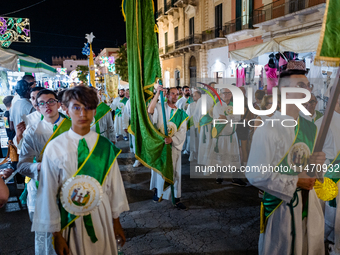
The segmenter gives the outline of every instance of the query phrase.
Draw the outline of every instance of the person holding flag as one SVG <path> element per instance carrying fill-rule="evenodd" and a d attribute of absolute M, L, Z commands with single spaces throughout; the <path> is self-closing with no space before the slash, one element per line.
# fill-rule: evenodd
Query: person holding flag
<path fill-rule="evenodd" d="M 19 156 L 18 171 L 27 178 L 25 180 L 27 192 L 27 207 L 31 221 L 33 221 L 34 214 L 36 207 L 36 196 L 39 184 L 39 173 L 41 169 L 41 161 L 45 148 L 50 141 L 62 133 L 68 130 L 71 126 L 71 121 L 66 118 L 66 117 L 57 111 L 60 106 L 60 104 L 57 99 L 57 95 L 52 91 L 45 89 L 37 93 L 35 104 L 44 118 L 36 124 L 31 125 L 26 129 L 25 134 L 22 140 L 21 151 Z M 36 254 L 55 254 L 52 243 L 52 234 L 41 231 L 35 233 L 35 248 Z M 26 195 L 24 194 L 21 198 Z"/>
<path fill-rule="evenodd" d="M 115 111 L 114 123 L 114 127 L 116 134 L 116 138 L 118 139 L 120 135 L 123 135 L 124 140 L 127 141 L 128 139 L 127 133 L 124 130 L 124 128 L 127 124 L 123 122 L 128 118 L 122 115 L 128 114 L 124 110 L 126 104 L 128 100 L 129 99 L 125 97 L 125 90 L 123 89 L 119 89 L 119 97 L 115 98 L 110 106 L 113 111 Z"/>
<path fill-rule="evenodd" d="M 193 98 L 190 95 L 190 88 L 187 86 L 183 86 L 182 91 L 183 89 L 183 97 L 179 98 L 176 104 L 176 107 L 185 111 L 186 112 L 188 108 L 189 105 L 193 102 Z M 190 130 L 188 129 L 186 134 L 186 138 L 185 142 L 183 146 L 184 154 L 190 155 Z"/>
<path fill-rule="evenodd" d="M 96 112 L 98 101 L 97 94 L 90 88 L 79 86 L 66 91 L 63 97 L 63 102 L 67 108 L 67 112 L 71 119 L 71 129 L 54 139 L 47 145 L 41 165 L 40 180 L 36 202 L 37 206 L 35 212 L 32 228 L 34 232 L 46 232 L 53 233 L 55 250 L 58 255 L 65 254 L 81 254 L 85 255 L 102 254 L 117 254 L 116 237 L 121 236 L 124 245 L 126 239 L 119 220 L 119 215 L 123 212 L 129 210 L 128 204 L 122 179 L 116 159 L 121 151 L 114 146 L 110 141 L 91 130 L 91 124 Z"/>
<path fill-rule="evenodd" d="M 293 104 L 287 104 L 286 116 L 276 111 L 272 118 L 281 120 L 272 124 L 267 122 L 260 128 L 254 134 L 248 162 L 249 167 L 258 167 L 260 171 L 247 171 L 246 176 L 250 183 L 265 192 L 261 203 L 260 226 L 260 235 L 258 249 L 259 255 L 274 254 L 278 252 L 283 255 L 293 254 L 298 255 L 306 254 L 313 255 L 324 255 L 324 218 L 322 209 L 314 188 L 316 178 L 309 177 L 304 169 L 311 164 L 322 164 L 326 161 L 325 153 L 313 151 L 316 140 L 317 130 L 315 124 L 299 116 L 299 108 Z M 296 87 L 310 90 L 310 84 L 305 74 L 305 67 L 303 61 L 292 61 L 287 63 L 287 70 L 282 72 L 279 79 L 279 88 L 287 87 L 291 89 Z M 291 92 L 287 94 L 287 99 L 303 99 L 305 94 Z M 298 126 L 280 126 L 281 121 L 288 118 Z M 279 171 L 266 171 L 259 166 L 267 166 L 278 167 Z M 304 156 L 305 161 L 295 160 Z M 280 171 L 287 168 L 289 171 Z M 258 149 L 261 144 L 263 149 Z M 297 169 L 302 169 L 302 173 Z"/>
<path fill-rule="evenodd" d="M 180 202 L 181 192 L 181 151 L 184 143 L 187 126 L 186 125 L 187 115 L 183 110 L 179 109 L 175 106 L 179 94 L 177 88 L 171 87 L 167 95 L 168 100 L 164 105 L 168 132 L 168 136 L 164 138 L 165 144 L 172 144 L 172 158 L 174 173 L 174 188 L 175 206 L 180 209 L 186 209 L 186 206 Z M 162 134 L 165 134 L 164 128 L 162 107 L 160 103 L 157 103 L 158 98 L 161 90 L 163 90 L 163 86 L 159 85 L 156 93 L 148 108 L 148 113 L 152 115 L 152 123 L 154 123 Z M 155 189 L 154 194 L 154 201 L 156 202 L 162 198 L 167 200 L 171 199 L 171 188 L 169 187 L 163 191 L 165 182 L 161 175 L 152 171 L 150 185 L 150 190 Z"/>

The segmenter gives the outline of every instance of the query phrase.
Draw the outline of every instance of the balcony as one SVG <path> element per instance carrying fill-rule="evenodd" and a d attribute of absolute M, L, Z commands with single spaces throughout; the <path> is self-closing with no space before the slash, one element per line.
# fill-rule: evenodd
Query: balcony
<path fill-rule="evenodd" d="M 225 26 L 224 31 L 226 35 L 228 34 L 235 33 L 235 32 L 247 29 L 253 29 L 252 22 L 252 18 L 247 15 L 245 15 L 233 20 L 226 23 L 225 22 Z"/>
<path fill-rule="evenodd" d="M 156 19 L 161 21 L 165 16 L 166 18 L 165 14 L 166 15 L 163 8 L 159 8 L 156 15 Z"/>
<path fill-rule="evenodd" d="M 202 40 L 203 42 L 211 40 L 218 38 L 225 38 L 226 31 L 225 30 L 225 26 L 220 26 L 222 27 L 217 27 L 211 28 L 205 31 L 203 31 L 202 36 Z"/>
<path fill-rule="evenodd" d="M 170 44 L 172 45 L 166 45 L 165 48 L 165 54 L 168 53 L 175 51 L 174 50 L 174 44 Z"/>
<path fill-rule="evenodd" d="M 171 1 L 167 1 L 165 11 L 166 14 L 170 14 L 171 15 L 173 11 L 178 9 L 177 6 L 174 5 L 176 1 L 174 0 L 169 0 Z"/>
<path fill-rule="evenodd" d="M 168 54 L 175 53 L 182 50 L 186 49 L 188 47 L 197 45 L 202 44 L 202 34 L 196 34 L 189 36 L 181 40 L 175 41 L 173 44 L 167 45 L 163 48 L 159 48 L 159 55 L 163 55 Z"/>
<path fill-rule="evenodd" d="M 269 4 L 257 9 L 253 11 L 253 24 L 256 24 L 264 22 L 284 16 L 288 14 L 294 13 L 323 3 L 326 3 L 326 0 L 292 0 L 285 2 L 283 0 L 279 0 L 277 1 Z"/>

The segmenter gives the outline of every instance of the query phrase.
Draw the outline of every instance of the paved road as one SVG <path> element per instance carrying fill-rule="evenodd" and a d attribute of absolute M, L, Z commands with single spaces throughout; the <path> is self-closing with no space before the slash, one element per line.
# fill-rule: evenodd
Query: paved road
<path fill-rule="evenodd" d="M 128 143 L 124 141 L 119 141 L 117 146 L 123 149 L 118 160 L 130 206 L 130 211 L 122 214 L 120 218 L 127 237 L 127 242 L 123 248 L 125 255 L 147 254 L 145 255 L 158 254 L 168 255 L 175 254 L 212 254 L 216 255 L 223 254 L 233 255 L 246 254 L 257 254 L 257 246 L 259 231 L 259 220 L 260 200 L 257 196 L 257 190 L 253 187 L 235 187 L 228 181 L 224 181 L 222 185 L 216 184 L 213 179 L 190 179 L 188 156 L 182 155 L 182 201 L 189 209 L 185 211 L 174 208 L 169 201 L 164 200 L 157 204 L 152 201 L 153 192 L 149 190 L 150 170 L 144 167 L 133 168 L 134 156 L 128 152 Z M 27 210 L 20 210 L 16 203 L 7 204 L 5 208 L 0 209 L 0 254 L 19 255 L 34 254 L 34 234 L 30 232 L 31 224 L 28 217 Z"/>

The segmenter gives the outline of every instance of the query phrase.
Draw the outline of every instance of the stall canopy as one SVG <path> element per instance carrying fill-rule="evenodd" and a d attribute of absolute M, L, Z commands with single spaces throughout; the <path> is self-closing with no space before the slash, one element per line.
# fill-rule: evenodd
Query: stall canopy
<path fill-rule="evenodd" d="M 319 31 L 315 31 L 307 33 L 302 33 L 290 35 L 281 36 L 276 38 L 273 38 L 269 41 L 264 43 L 249 47 L 233 51 L 230 51 L 230 56 L 233 61 L 238 61 L 249 60 L 262 55 L 266 53 L 273 52 L 279 52 L 290 51 L 299 53 L 312 52 L 316 51 L 320 35 L 320 29 Z"/>
<path fill-rule="evenodd" d="M 11 71 L 18 71 L 32 73 L 44 73 L 50 75 L 54 75 L 57 73 L 56 69 L 50 66 L 41 60 L 20 52 L 10 49 L 8 49 L 0 48 L 0 67 L 4 68 Z"/>

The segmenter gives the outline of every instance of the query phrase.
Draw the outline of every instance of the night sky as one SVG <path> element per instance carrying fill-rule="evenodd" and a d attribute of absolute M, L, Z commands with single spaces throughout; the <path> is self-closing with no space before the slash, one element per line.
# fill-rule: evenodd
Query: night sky
<path fill-rule="evenodd" d="M 6 3 L 2 3 L 0 9 L 0 16 L 30 18 L 31 39 L 31 43 L 12 43 L 10 47 L 11 48 L 41 59 L 47 63 L 52 65 L 52 56 L 65 56 L 76 55 L 80 58 L 86 58 L 81 53 L 83 47 L 86 40 L 84 35 L 92 32 L 95 36 L 93 43 L 93 49 L 96 55 L 104 48 L 113 48 L 121 45 L 126 42 L 125 22 L 121 12 L 121 0 L 99 0 L 91 1 L 69 0 L 47 0 L 26 10 L 6 15 L 3 15 L 24 8 L 42 1 L 43 0 L 28 0 L 24 1 L 12 0 L 14 1 L 7 0 Z"/>

